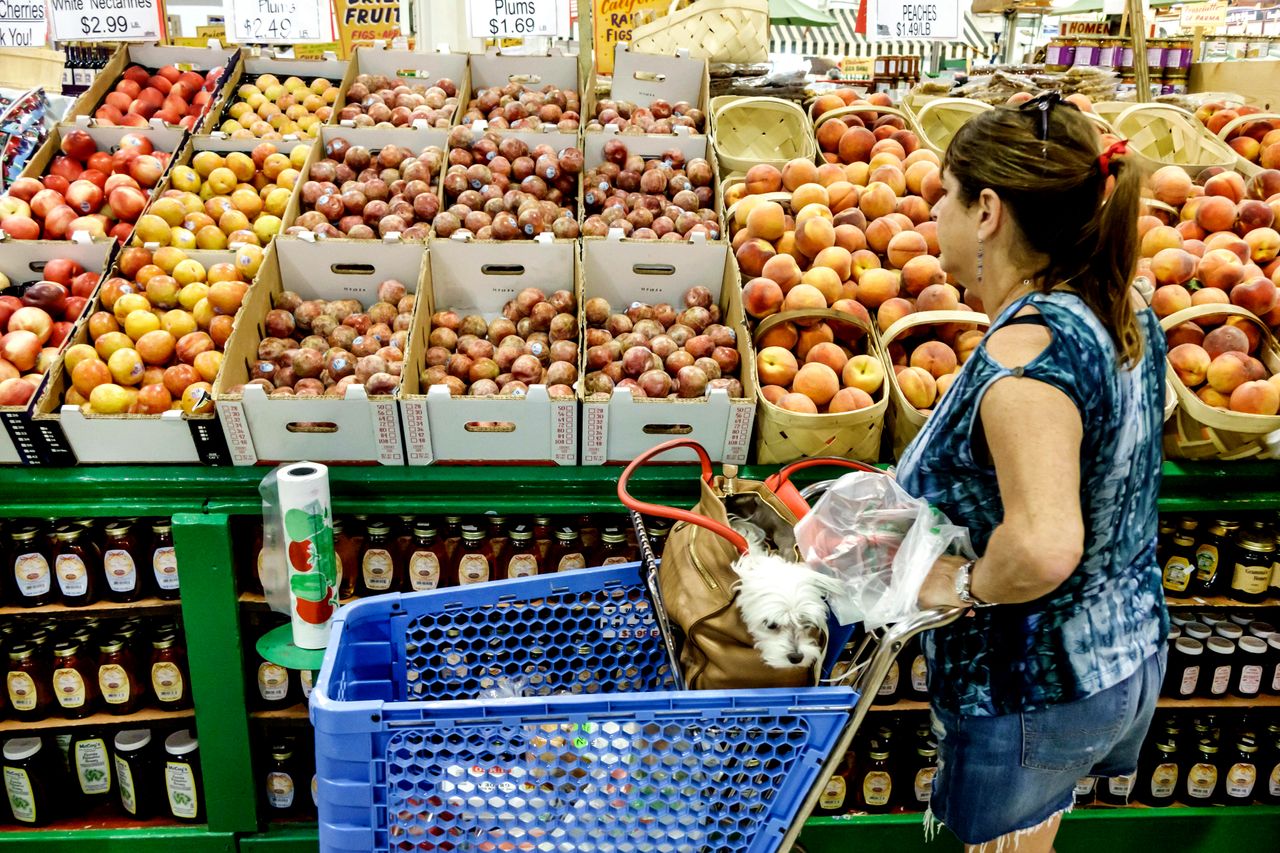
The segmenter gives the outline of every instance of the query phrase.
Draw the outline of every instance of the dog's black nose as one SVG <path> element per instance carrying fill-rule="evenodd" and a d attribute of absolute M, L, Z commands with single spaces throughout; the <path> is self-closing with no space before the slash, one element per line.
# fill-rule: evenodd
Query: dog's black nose
<path fill-rule="evenodd" d="M 788 655 L 788 660 L 792 665 L 797 665 L 801 663 L 803 659 L 803 655 L 797 652 L 793 652 Z"/>

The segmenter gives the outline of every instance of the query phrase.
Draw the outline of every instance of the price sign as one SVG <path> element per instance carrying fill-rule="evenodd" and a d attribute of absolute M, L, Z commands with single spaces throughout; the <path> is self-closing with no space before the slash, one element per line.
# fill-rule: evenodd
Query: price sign
<path fill-rule="evenodd" d="M 1180 27 L 1184 32 L 1193 30 L 1197 28 L 1215 29 L 1227 24 L 1228 3 L 1201 3 L 1182 6 L 1180 14 Z"/>
<path fill-rule="evenodd" d="M 0 1 L 0 48 L 25 48 L 42 47 L 46 44 L 48 31 L 45 7 L 42 0 L 13 0 L 6 2 Z"/>
<path fill-rule="evenodd" d="M 159 0 L 48 0 L 48 12 L 54 41 L 158 41 L 165 37 Z"/>
<path fill-rule="evenodd" d="M 959 0 L 926 0 L 922 3 L 909 0 L 874 0 L 871 25 L 869 31 L 873 39 L 892 39 L 957 40 L 961 33 L 961 16 Z"/>
<path fill-rule="evenodd" d="M 473 38 L 500 38 L 551 37 L 568 34 L 568 20 L 561 21 L 557 0 L 468 0 L 468 33 Z"/>
<path fill-rule="evenodd" d="M 227 20 L 226 28 L 228 41 L 235 43 L 268 44 L 287 44 L 329 42 L 334 38 L 331 23 L 331 8 L 328 0 L 226 0 L 225 5 Z"/>

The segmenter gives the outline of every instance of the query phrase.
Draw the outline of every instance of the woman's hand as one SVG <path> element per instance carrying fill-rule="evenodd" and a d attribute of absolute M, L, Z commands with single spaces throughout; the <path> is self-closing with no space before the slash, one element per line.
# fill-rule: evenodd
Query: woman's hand
<path fill-rule="evenodd" d="M 969 560 L 964 557 L 945 555 L 938 558 L 933 565 L 921 588 L 918 598 L 918 602 L 921 609 L 960 607 L 966 606 L 956 593 L 956 576 L 959 568 Z"/>

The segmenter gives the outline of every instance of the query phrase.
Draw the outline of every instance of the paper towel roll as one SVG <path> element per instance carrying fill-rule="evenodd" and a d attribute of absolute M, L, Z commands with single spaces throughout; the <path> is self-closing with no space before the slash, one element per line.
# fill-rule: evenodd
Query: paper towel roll
<path fill-rule="evenodd" d="M 287 567 L 287 595 L 295 645 L 308 650 L 326 647 L 330 627 L 338 602 L 339 584 L 333 538 L 333 522 L 326 465 L 307 462 L 299 462 L 279 467 L 275 473 L 280 539 Z M 281 599 L 280 590 L 268 590 L 268 596 Z"/>

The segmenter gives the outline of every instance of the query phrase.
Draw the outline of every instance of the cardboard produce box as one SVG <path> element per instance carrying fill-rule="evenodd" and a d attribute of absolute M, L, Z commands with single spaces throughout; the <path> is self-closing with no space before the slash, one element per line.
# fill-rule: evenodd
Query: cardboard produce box
<path fill-rule="evenodd" d="M 710 389 L 706 397 L 686 399 L 634 398 L 628 388 L 616 388 L 608 399 L 593 399 L 583 391 L 582 465 L 626 464 L 642 452 L 674 437 L 686 437 L 702 444 L 715 462 L 745 465 L 752 440 L 757 390 L 748 335 L 745 326 L 737 266 L 729 247 L 722 243 L 658 243 L 609 238 L 583 241 L 583 305 L 593 297 L 604 297 L 616 313 L 637 302 L 683 306 L 684 295 L 692 286 L 705 286 L 722 312 L 720 323 L 734 329 L 739 357 L 738 377 L 744 389 L 742 398 L 731 398 L 724 389 Z M 663 455 L 663 461 L 692 462 L 696 458 L 691 450 Z M 586 377 L 584 347 L 582 376 Z"/>
<path fill-rule="evenodd" d="M 215 114 L 220 110 L 227 91 L 227 86 L 240 60 L 240 51 L 236 48 L 208 47 L 199 48 L 149 44 L 127 44 L 116 52 L 106 66 L 99 71 L 93 84 L 77 101 L 67 118 L 82 115 L 92 116 L 127 68 L 133 65 L 139 65 L 154 71 L 171 64 L 181 70 L 190 70 L 206 74 L 211 70 L 221 68 L 223 73 L 205 112 L 194 126 L 198 129 L 209 114 Z"/>
<path fill-rule="evenodd" d="M 114 251 L 114 243 L 107 241 L 93 241 L 80 239 L 68 241 L 28 241 L 0 240 L 0 271 L 9 281 L 9 287 L 1 290 L 0 294 L 17 294 L 28 286 L 43 279 L 42 271 L 48 262 L 58 259 L 73 260 L 87 271 L 104 274 Z M 0 406 L 0 418 L 6 430 L 0 432 L 0 464 L 49 465 L 72 465 L 76 460 L 68 442 L 56 424 L 37 425 L 33 420 L 35 408 L 48 381 L 51 370 L 25 406 Z M 91 299 L 76 322 L 82 323 L 92 309 L 95 300 Z M 64 350 L 74 336 L 74 332 L 59 350 Z"/>
<path fill-rule="evenodd" d="M 577 287 L 578 257 L 576 241 L 555 241 L 546 233 L 540 240 L 521 242 L 466 242 L 454 239 L 431 240 L 428 299 L 417 306 L 424 320 L 415 324 L 399 396 L 405 433 L 408 465 L 425 465 L 434 462 L 495 462 L 577 464 L 578 403 L 575 398 L 549 398 L 545 385 L 532 385 L 525 397 L 451 397 L 446 385 L 423 387 L 420 381 L 431 328 L 429 318 L 435 311 L 452 310 L 462 315 L 479 314 L 490 321 L 500 316 L 504 305 L 526 287 L 538 288 L 548 295 L 557 290 L 570 290 L 582 302 Z"/>
<path fill-rule="evenodd" d="M 548 84 L 563 90 L 572 89 L 578 93 L 580 105 L 585 106 L 584 82 L 579 75 L 578 58 L 555 50 L 543 55 L 501 54 L 495 47 L 484 54 L 474 54 L 470 56 L 469 84 L 460 101 L 459 123 L 465 124 L 468 105 L 480 90 L 516 83 L 529 90 L 539 90 Z M 582 123 L 580 118 L 578 131 L 572 134 L 581 133 Z M 505 133 L 510 131 L 495 128 Z"/>
<path fill-rule="evenodd" d="M 673 56 L 629 51 L 627 44 L 617 44 L 610 92 L 606 99 L 596 97 L 596 80 L 592 80 L 583 98 L 583 129 L 586 134 L 602 132 L 587 126 L 595 117 L 599 100 L 624 101 L 647 110 L 654 101 L 661 100 L 673 105 L 679 102 L 687 102 L 703 113 L 703 124 L 700 132 L 678 126 L 669 134 L 658 135 L 662 138 L 672 135 L 706 135 L 709 127 L 709 77 L 706 59 L 689 57 L 686 49 Z"/>
<path fill-rule="evenodd" d="M 377 288 L 384 280 L 399 279 L 411 294 L 425 292 L 426 246 L 418 242 L 384 243 L 344 240 L 310 241 L 283 236 L 274 241 L 247 299 L 241 316 L 227 344 L 223 368 L 214 389 L 216 403 L 235 465 L 305 460 L 394 465 L 404 465 L 399 413 L 394 395 L 370 395 L 362 385 L 350 385 L 344 397 L 270 398 L 262 387 L 248 384 L 260 341 L 266 336 L 264 321 L 278 294 L 289 289 L 306 299 L 358 299 L 365 308 L 377 301 Z M 427 315 L 418 303 L 408 336 L 411 340 Z"/>
<path fill-rule="evenodd" d="M 198 133 L 213 135 L 229 135 L 221 126 L 229 117 L 228 111 L 233 104 L 239 101 L 238 90 L 244 84 L 252 84 L 263 74 L 273 74 L 282 81 L 289 77 L 297 76 L 309 84 L 318 77 L 326 79 L 339 89 L 339 100 L 344 89 L 343 84 L 350 64 L 331 53 L 320 59 L 301 59 L 278 57 L 272 52 L 263 52 L 255 47 L 244 49 L 241 60 L 236 66 L 225 87 L 225 95 L 216 111 L 211 111 L 198 129 Z M 326 125 L 336 120 L 336 100 L 333 113 Z"/>
<path fill-rule="evenodd" d="M 347 103 L 347 92 L 360 75 L 380 75 L 395 78 L 398 83 L 409 86 L 431 86 L 443 79 L 451 80 L 457 89 L 458 106 L 450 123 L 455 123 L 465 103 L 463 98 L 468 86 L 468 58 L 466 54 L 441 51 L 433 53 L 422 51 L 372 47 L 358 47 L 348 64 L 348 68 L 334 112 L 336 117 Z"/>

